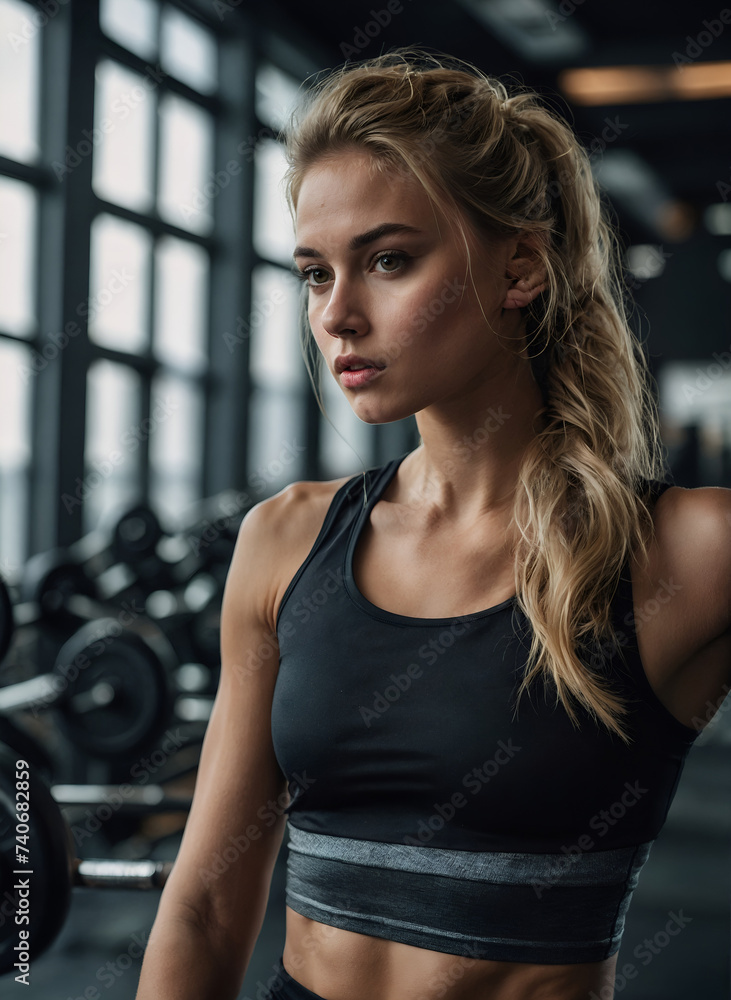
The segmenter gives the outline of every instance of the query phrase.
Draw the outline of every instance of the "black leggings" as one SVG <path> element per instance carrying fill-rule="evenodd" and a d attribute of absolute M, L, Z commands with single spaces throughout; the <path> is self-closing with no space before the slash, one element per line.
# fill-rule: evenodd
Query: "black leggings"
<path fill-rule="evenodd" d="M 309 990 L 292 977 L 283 966 L 283 956 L 280 957 L 272 975 L 266 981 L 266 992 L 262 995 L 257 990 L 257 1000 L 326 1000 L 319 995 Z"/>

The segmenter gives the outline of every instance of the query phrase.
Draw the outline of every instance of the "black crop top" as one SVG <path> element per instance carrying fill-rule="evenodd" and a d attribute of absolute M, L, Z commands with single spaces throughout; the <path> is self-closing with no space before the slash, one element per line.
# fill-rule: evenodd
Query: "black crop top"
<path fill-rule="evenodd" d="M 494 960 L 556 964 L 602 960 L 618 950 L 629 900 L 653 841 L 665 821 L 688 752 L 698 732 L 678 722 L 655 696 L 642 667 L 636 641 L 630 572 L 627 563 L 611 607 L 619 644 L 611 649 L 595 650 L 587 666 L 603 673 L 629 705 L 630 747 L 579 710 L 581 728 L 575 729 L 545 681 L 534 683 L 513 712 L 529 646 L 529 623 L 512 598 L 484 611 L 451 618 L 427 619 L 407 617 L 378 608 L 359 592 L 353 578 L 353 552 L 365 522 L 405 456 L 350 479 L 336 492 L 315 543 L 284 594 L 277 620 L 280 661 L 272 708 L 272 736 L 278 763 L 289 781 L 287 903 L 293 910 L 326 924 L 442 952 Z M 652 482 L 648 487 L 655 497 L 671 484 Z M 671 597 L 672 580 L 663 583 Z"/>

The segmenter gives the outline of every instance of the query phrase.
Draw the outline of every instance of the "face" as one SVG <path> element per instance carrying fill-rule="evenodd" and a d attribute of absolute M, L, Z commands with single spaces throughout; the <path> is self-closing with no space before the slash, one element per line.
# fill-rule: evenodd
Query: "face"
<path fill-rule="evenodd" d="M 435 405 L 466 413 L 490 398 L 491 388 L 505 380 L 514 361 L 496 335 L 504 335 L 510 351 L 517 349 L 516 336 L 521 318 L 519 309 L 503 309 L 510 281 L 505 272 L 514 249 L 507 241 L 472 246 L 472 280 L 469 275 L 467 250 L 459 233 L 444 216 L 436 212 L 420 184 L 402 171 L 376 170 L 367 154 L 350 152 L 314 164 L 304 176 L 297 201 L 295 262 L 308 286 L 310 322 L 316 342 L 330 370 L 359 418 L 368 423 L 390 423 Z M 340 370 L 341 365 L 350 363 L 367 369 L 359 374 Z"/>

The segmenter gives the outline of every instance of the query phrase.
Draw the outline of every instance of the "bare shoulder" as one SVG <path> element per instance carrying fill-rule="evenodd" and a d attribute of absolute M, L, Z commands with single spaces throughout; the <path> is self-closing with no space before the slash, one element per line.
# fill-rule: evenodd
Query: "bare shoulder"
<path fill-rule="evenodd" d="M 283 538 L 288 543 L 303 533 L 313 530 L 316 526 L 318 533 L 332 500 L 339 489 L 353 477 L 346 476 L 339 479 L 324 481 L 297 481 L 285 487 L 278 493 L 256 504 L 247 514 L 245 520 L 255 521 L 257 531 L 265 531 L 270 541 L 277 546 Z"/>
<path fill-rule="evenodd" d="M 723 701 L 731 686 L 731 489 L 712 487 L 691 489 L 672 487 L 664 492 L 655 505 L 653 515 L 655 536 L 649 548 L 649 565 L 646 570 L 633 563 L 633 592 L 639 649 L 647 677 L 660 700 L 679 721 L 694 728 L 709 720 Z"/>
<path fill-rule="evenodd" d="M 672 576 L 686 593 L 683 603 L 688 611 L 693 610 L 698 625 L 707 641 L 731 628 L 731 489 L 712 487 L 690 489 L 672 486 L 659 499 L 654 510 L 655 538 L 655 558 L 661 575 Z"/>
<path fill-rule="evenodd" d="M 314 545 L 335 494 L 353 476 L 346 476 L 338 479 L 325 481 L 296 481 L 272 496 L 259 502 L 247 512 L 239 530 L 239 542 L 246 551 L 248 566 L 254 559 L 262 571 L 256 574 L 258 580 L 268 580 L 267 590 L 260 595 L 263 602 L 262 615 L 274 634 L 279 605 L 290 582 Z"/>

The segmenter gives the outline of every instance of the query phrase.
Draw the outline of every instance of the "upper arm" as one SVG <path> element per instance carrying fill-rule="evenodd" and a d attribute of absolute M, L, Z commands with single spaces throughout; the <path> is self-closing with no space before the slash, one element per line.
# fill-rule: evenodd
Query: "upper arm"
<path fill-rule="evenodd" d="M 731 629 L 731 489 L 715 487 L 692 489 L 673 489 L 659 501 L 655 522 L 656 537 L 661 555 L 661 566 L 665 574 L 673 576 L 685 594 L 682 603 L 688 615 L 692 614 L 699 640 L 706 643 Z"/>
<path fill-rule="evenodd" d="M 698 717 L 698 706 L 703 706 L 700 715 L 709 720 L 731 689 L 731 490 L 716 487 L 693 489 L 672 489 L 658 501 L 655 520 L 658 559 L 655 576 L 661 585 L 665 580 L 672 595 L 672 605 L 667 605 L 662 641 L 678 664 L 673 681 L 680 701 L 690 709 L 690 715 Z"/>
<path fill-rule="evenodd" d="M 280 584 L 284 524 L 293 499 L 292 487 L 250 509 L 241 524 L 224 591 L 221 615 L 221 670 L 219 686 L 203 744 L 193 800 L 176 862 L 161 901 L 160 912 L 176 920 L 187 914 L 218 937 L 231 942 L 241 963 L 247 962 L 264 914 L 272 872 L 286 827 L 283 811 L 288 801 L 287 784 L 274 755 L 271 733 L 271 708 L 278 667 L 278 647 L 271 614 Z"/>

